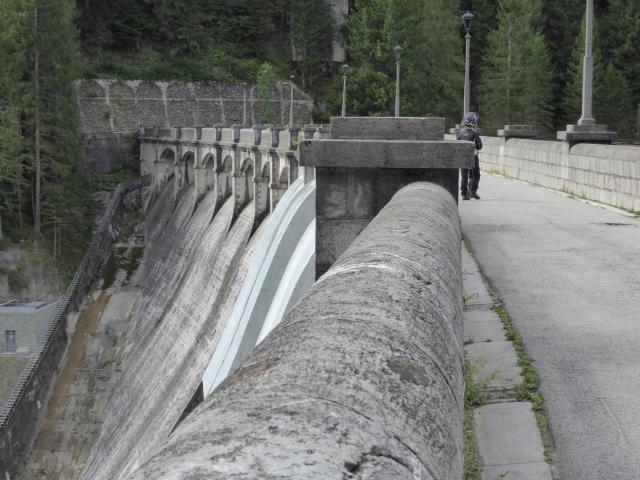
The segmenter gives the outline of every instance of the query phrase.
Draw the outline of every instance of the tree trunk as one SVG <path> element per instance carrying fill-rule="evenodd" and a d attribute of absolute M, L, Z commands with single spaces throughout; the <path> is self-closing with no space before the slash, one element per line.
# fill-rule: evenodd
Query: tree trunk
<path fill-rule="evenodd" d="M 36 241 L 41 235 L 41 187 L 40 183 L 41 169 L 40 134 L 40 117 L 39 92 L 40 88 L 39 81 L 39 56 L 38 33 L 38 4 L 36 0 L 34 8 L 34 64 L 35 94 L 35 187 L 34 212 L 34 236 Z"/>

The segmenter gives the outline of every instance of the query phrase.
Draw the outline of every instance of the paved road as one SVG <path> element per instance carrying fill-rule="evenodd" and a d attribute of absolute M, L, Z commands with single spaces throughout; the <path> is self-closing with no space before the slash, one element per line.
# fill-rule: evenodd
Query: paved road
<path fill-rule="evenodd" d="M 463 230 L 470 239 L 477 261 L 490 282 L 497 290 L 522 335 L 525 347 L 538 372 L 559 462 L 561 480 L 640 480 L 640 221 L 545 190 L 499 177 L 483 175 L 479 191 L 482 200 L 460 201 Z"/>

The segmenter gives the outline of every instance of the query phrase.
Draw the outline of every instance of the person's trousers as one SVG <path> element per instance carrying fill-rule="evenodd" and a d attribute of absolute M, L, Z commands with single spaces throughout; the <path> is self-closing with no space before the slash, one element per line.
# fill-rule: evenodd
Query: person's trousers
<path fill-rule="evenodd" d="M 475 156 L 475 161 L 474 168 L 470 169 L 461 169 L 461 185 L 460 189 L 463 196 L 476 193 L 478 189 L 481 174 L 480 173 L 479 160 L 478 156 Z"/>

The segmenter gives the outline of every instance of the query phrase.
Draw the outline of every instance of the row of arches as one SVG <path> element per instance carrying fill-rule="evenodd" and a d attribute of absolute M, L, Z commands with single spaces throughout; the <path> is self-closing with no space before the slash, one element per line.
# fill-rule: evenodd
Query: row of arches
<path fill-rule="evenodd" d="M 286 189 L 297 176 L 298 167 L 296 158 L 292 156 L 283 158 L 271 152 L 242 152 L 220 149 L 215 153 L 206 153 L 199 162 L 194 151 L 189 150 L 178 156 L 174 147 L 166 147 L 156 159 L 154 168 L 155 172 L 154 179 L 158 187 L 174 174 L 176 183 L 176 192 L 191 186 L 196 188 L 198 200 L 208 192 L 215 189 L 219 198 L 223 200 L 234 194 L 239 208 L 252 200 L 257 202 L 257 211 L 265 212 L 273 209 Z"/>
<path fill-rule="evenodd" d="M 192 185 L 195 181 L 196 160 L 194 152 L 188 151 L 183 154 L 179 161 L 176 161 L 176 154 L 174 148 L 165 148 L 156 162 L 170 166 L 172 165 L 179 168 L 182 179 L 181 185 L 184 186 Z M 203 158 L 201 167 L 204 171 L 206 175 L 206 186 L 208 191 L 214 187 L 214 173 L 231 173 L 233 169 L 233 159 L 231 155 L 224 156 L 219 168 L 216 168 L 216 160 L 214 154 L 210 153 Z M 272 175 L 272 162 L 268 156 L 262 163 L 258 177 L 267 178 L 274 184 L 278 184 L 285 188 L 287 188 L 293 179 L 290 176 L 290 170 L 297 171 L 297 165 L 290 169 L 290 160 Z M 253 177 L 255 169 L 254 167 L 256 162 L 253 157 L 247 156 L 242 161 L 239 172 L 243 176 Z"/>

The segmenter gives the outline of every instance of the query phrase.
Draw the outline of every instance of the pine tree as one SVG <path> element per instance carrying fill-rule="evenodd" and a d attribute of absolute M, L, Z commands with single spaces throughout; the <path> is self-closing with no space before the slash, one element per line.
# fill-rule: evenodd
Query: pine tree
<path fill-rule="evenodd" d="M 634 104 L 640 103 L 640 58 L 640 2 L 625 0 L 610 0 L 608 13 L 604 18 L 602 23 L 603 27 L 601 44 L 603 51 L 617 69 L 623 73 L 632 92 Z"/>
<path fill-rule="evenodd" d="M 0 71 L 0 218 L 3 228 L 0 237 L 5 233 L 18 233 L 23 227 L 25 193 L 27 185 L 24 176 L 25 164 L 32 159 L 25 158 L 21 124 L 22 110 L 22 103 L 24 92 L 24 74 L 27 62 L 26 39 L 28 35 L 28 24 L 26 12 L 16 0 L 0 0 L 0 11 L 4 12 L 0 19 L 0 63 L 3 67 Z"/>
<path fill-rule="evenodd" d="M 547 129 L 551 128 L 552 72 L 550 56 L 545 40 L 541 32 L 543 13 L 541 0 L 499 0 L 498 28 L 489 33 L 487 50 L 482 68 L 480 91 L 480 111 L 485 126 L 500 128 L 505 124 L 514 123 L 536 124 L 539 128 Z"/>
<path fill-rule="evenodd" d="M 601 46 L 601 33 L 600 24 L 597 20 L 594 24 L 594 31 L 592 52 L 593 64 L 593 112 L 597 122 L 608 126 L 611 130 L 615 131 L 623 138 L 630 136 L 635 120 L 632 109 L 632 94 L 628 83 L 623 73 L 612 64 L 604 61 Z M 585 27 L 584 22 L 576 39 L 567 73 L 568 81 L 565 93 L 565 99 L 564 108 L 568 116 L 568 123 L 576 123 L 581 114 L 582 102 L 582 91 L 583 61 L 585 45 Z"/>
<path fill-rule="evenodd" d="M 567 79 L 568 68 L 575 39 L 578 34 L 585 7 L 585 0 L 554 0 L 545 2 L 545 25 L 544 32 L 550 50 L 554 73 L 553 80 L 554 98 L 553 102 L 554 122 L 554 129 L 564 129 L 568 123 L 575 121 L 575 119 L 569 119 L 568 114 L 564 109 L 565 103 L 564 98 L 568 77 Z"/>
<path fill-rule="evenodd" d="M 86 237 L 92 223 L 93 204 L 88 181 L 84 175 L 78 113 L 75 101 L 74 80 L 79 77 L 78 52 L 78 34 L 73 22 L 75 15 L 75 4 L 66 0 L 32 0 L 33 13 L 30 74 L 31 78 L 26 96 L 30 101 L 26 115 L 28 122 L 25 130 L 33 136 L 33 142 L 29 146 L 35 158 L 34 171 L 34 231 L 38 236 L 40 224 L 49 230 L 61 228 L 71 249 Z"/>
<path fill-rule="evenodd" d="M 348 93 L 349 111 L 361 115 L 391 115 L 394 107 L 396 63 L 393 48 L 396 44 L 402 46 L 401 59 L 401 114 L 444 116 L 453 124 L 460 117 L 463 89 L 463 57 L 460 46 L 462 41 L 459 31 L 459 12 L 451 2 L 441 0 L 357 0 L 349 20 L 347 47 L 351 68 Z"/>
<path fill-rule="evenodd" d="M 334 35 L 333 28 L 334 20 L 331 6 L 327 0 L 292 0 L 289 21 L 293 60 L 301 77 L 302 88 L 305 89 L 311 86 L 313 77 L 319 75 L 330 54 L 332 42 Z"/>
<path fill-rule="evenodd" d="M 0 184 L 2 188 L 0 209 L 4 222 L 12 231 L 21 231 L 23 222 L 32 223 L 35 240 L 54 231 L 63 234 L 63 247 L 80 253 L 93 225 L 93 197 L 88 180 L 83 171 L 82 151 L 73 81 L 79 77 L 77 54 L 78 45 L 77 32 L 73 23 L 75 15 L 74 3 L 67 0 L 0 0 L 0 5 L 4 14 L 0 19 L 0 61 L 4 64 L 0 74 L 0 103 L 3 114 L 0 120 Z"/>

